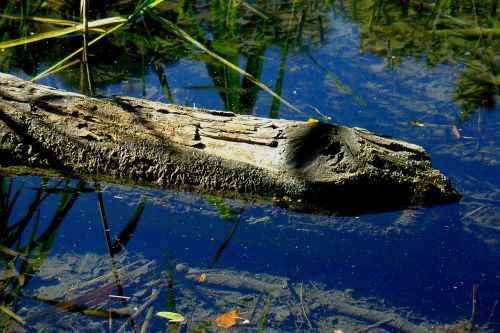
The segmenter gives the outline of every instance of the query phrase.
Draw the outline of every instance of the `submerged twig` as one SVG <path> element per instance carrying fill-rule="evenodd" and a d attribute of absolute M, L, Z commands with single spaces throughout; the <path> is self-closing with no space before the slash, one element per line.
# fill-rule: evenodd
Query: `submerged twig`
<path fill-rule="evenodd" d="M 80 290 L 95 284 L 106 280 L 113 276 L 114 276 L 114 272 L 108 272 L 89 281 L 79 284 L 76 286 L 67 290 L 63 293 L 62 293 L 61 297 L 63 297 L 72 292 L 76 290 L 81 289 Z M 140 267 L 129 273 L 127 273 L 125 277 L 122 277 L 123 280 L 127 278 L 128 276 L 132 276 L 136 274 L 136 273 L 144 268 L 144 266 L 145 266 L 149 265 L 147 264 Z M 120 273 L 125 271 L 140 262 L 140 260 L 138 260 L 122 268 L 118 269 Z"/>
<path fill-rule="evenodd" d="M 157 289 L 153 289 L 150 296 L 149 295 L 149 299 L 145 301 L 143 305 L 130 316 L 130 319 L 133 320 L 137 318 L 151 303 L 155 301 L 160 293 Z M 128 322 L 127 320 L 116 332 L 119 333 L 124 332 L 127 326 Z"/>
<path fill-rule="evenodd" d="M 382 320 L 372 325 L 370 325 L 364 328 L 354 331 L 354 333 L 360 333 L 365 332 L 371 329 L 376 328 L 389 322 L 393 320 L 393 318 L 389 318 Z"/>
<path fill-rule="evenodd" d="M 376 322 L 375 323 L 387 320 L 386 324 L 391 327 L 401 332 L 412 333 L 426 333 L 429 331 L 425 328 L 414 324 L 405 319 L 395 315 L 390 316 L 383 312 L 371 309 L 364 308 L 339 301 L 334 301 L 329 305 L 332 310 L 337 313 L 355 318 L 366 321 Z"/>
<path fill-rule="evenodd" d="M 216 286 L 222 288 L 236 289 L 238 290 L 243 289 L 260 293 L 268 293 L 275 297 L 282 296 L 286 291 L 285 287 L 288 285 L 287 279 L 278 277 L 271 277 L 261 273 L 259 279 L 241 274 L 235 274 L 231 271 L 214 269 L 208 270 L 202 270 L 191 268 L 184 264 L 178 264 L 176 267 L 176 271 L 184 274 L 187 280 L 197 281 L 200 275 L 204 273 L 206 278 L 202 284 Z"/>
<path fill-rule="evenodd" d="M 307 322 L 310 329 L 312 329 L 312 325 L 307 315 L 304 304 L 303 299 L 303 285 L 301 282 L 300 287 L 299 297 L 300 301 L 300 306 L 302 310 L 303 315 Z"/>
<path fill-rule="evenodd" d="M 463 216 L 463 219 L 469 218 L 475 214 L 482 210 L 486 207 L 489 206 L 485 204 L 475 209 Z"/>
<path fill-rule="evenodd" d="M 489 316 L 487 321 L 486 324 L 487 325 L 493 322 L 492 321 L 492 320 L 494 317 L 498 303 L 499 303 L 499 299 L 495 300 L 494 305 L 493 303 L 492 309 Z"/>
<path fill-rule="evenodd" d="M 472 333 L 474 330 L 475 310 L 475 306 L 476 300 L 475 295 L 476 297 L 476 293 L 479 287 L 479 285 L 475 284 L 472 289 L 472 305 L 471 316 L 469 322 L 469 333 Z"/>
<path fill-rule="evenodd" d="M 154 311 L 154 307 L 153 306 L 148 309 L 148 310 L 145 317 L 144 322 L 141 328 L 140 333 L 146 333 L 149 331 L 149 327 L 153 316 Z"/>

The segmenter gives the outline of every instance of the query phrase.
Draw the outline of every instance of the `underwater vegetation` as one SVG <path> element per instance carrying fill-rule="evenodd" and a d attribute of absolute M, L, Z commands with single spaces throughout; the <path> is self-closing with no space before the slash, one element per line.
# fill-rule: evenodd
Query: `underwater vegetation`
<path fill-rule="evenodd" d="M 99 184 L 95 184 L 95 189 L 88 186 L 85 182 L 66 179 L 54 180 L 42 179 L 38 187 L 25 188 L 24 181 L 19 184 L 14 184 L 13 179 L 0 176 L 0 254 L 1 263 L 0 278 L 0 328 L 6 332 L 13 331 L 16 323 L 29 328 L 42 315 L 38 314 L 23 318 L 16 314 L 20 311 L 22 303 L 29 299 L 39 302 L 50 304 L 60 310 L 105 318 L 110 315 L 127 316 L 123 314 L 106 311 L 85 303 L 94 302 L 96 297 L 102 297 L 103 290 L 94 291 L 70 300 L 58 300 L 56 296 L 47 297 L 33 296 L 25 290 L 32 279 L 40 278 L 41 271 L 46 267 L 63 222 L 81 194 L 96 192 L 102 225 L 110 258 L 111 269 L 116 278 L 115 282 L 106 288 L 116 288 L 118 294 L 123 293 L 120 280 L 127 277 L 120 276 L 115 256 L 122 251 L 134 233 L 146 204 L 146 197 L 141 198 L 140 202 L 121 232 L 112 243 Z M 25 192 L 33 192 L 31 199 L 26 206 Z M 61 289 L 65 296 L 73 286 L 69 285 Z M 125 299 L 122 304 L 126 305 Z"/>

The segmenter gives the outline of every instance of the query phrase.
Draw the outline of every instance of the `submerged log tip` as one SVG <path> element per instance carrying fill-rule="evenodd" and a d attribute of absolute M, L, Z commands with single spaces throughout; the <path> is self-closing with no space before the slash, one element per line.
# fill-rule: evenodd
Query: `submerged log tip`
<path fill-rule="evenodd" d="M 171 187 L 248 198 L 266 198 L 278 205 L 293 209 L 329 213 L 353 214 L 456 201 L 461 197 L 452 187 L 448 179 L 432 167 L 428 154 L 422 147 L 360 129 L 331 124 L 268 119 L 235 114 L 231 112 L 186 107 L 121 96 L 95 98 L 34 84 L 0 72 L 0 166 L 21 165 L 38 168 L 65 170 L 76 176 L 93 175 L 120 182 L 132 181 L 153 186 Z"/>

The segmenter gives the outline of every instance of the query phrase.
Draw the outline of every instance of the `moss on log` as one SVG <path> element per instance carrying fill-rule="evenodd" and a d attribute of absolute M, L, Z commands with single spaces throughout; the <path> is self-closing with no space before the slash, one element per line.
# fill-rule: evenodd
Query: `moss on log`
<path fill-rule="evenodd" d="M 121 182 L 131 181 L 157 187 L 171 187 L 194 191 L 208 192 L 248 198 L 265 198 L 292 209 L 345 214 L 353 214 L 456 201 L 459 197 L 447 178 L 432 167 L 428 154 L 419 146 L 372 133 L 360 128 L 351 128 L 330 124 L 267 119 L 219 111 L 171 105 L 123 96 L 96 98 L 59 90 L 25 81 L 10 75 L 0 73 L 0 166 L 18 165 L 62 171 L 74 176 L 91 175 Z"/>

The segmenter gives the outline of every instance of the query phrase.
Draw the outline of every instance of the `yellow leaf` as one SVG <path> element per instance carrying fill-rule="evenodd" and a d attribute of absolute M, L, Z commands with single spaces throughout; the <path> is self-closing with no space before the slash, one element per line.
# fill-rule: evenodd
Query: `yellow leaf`
<path fill-rule="evenodd" d="M 216 323 L 218 327 L 226 329 L 231 327 L 235 325 L 236 324 L 239 313 L 239 309 L 235 309 L 223 314 L 216 318 Z"/>
<path fill-rule="evenodd" d="M 309 118 L 308 121 L 310 123 L 316 123 L 320 121 L 314 118 Z"/>
<path fill-rule="evenodd" d="M 207 278 L 205 273 L 202 274 L 198 277 L 197 282 L 202 283 L 206 281 L 206 277 Z"/>

